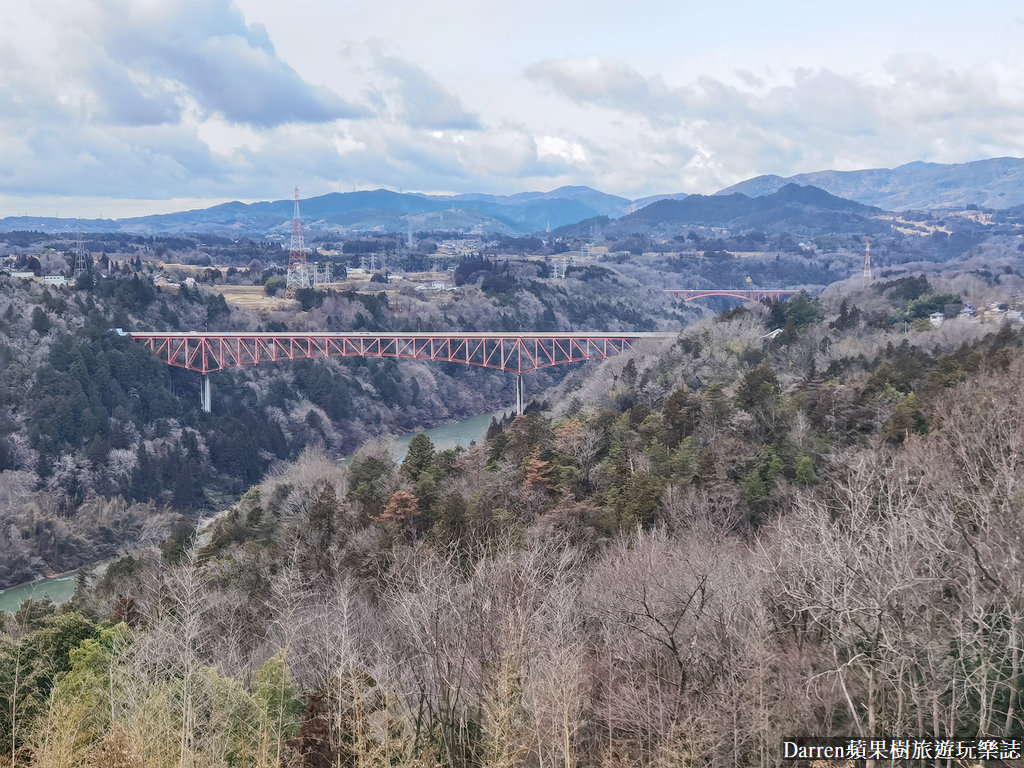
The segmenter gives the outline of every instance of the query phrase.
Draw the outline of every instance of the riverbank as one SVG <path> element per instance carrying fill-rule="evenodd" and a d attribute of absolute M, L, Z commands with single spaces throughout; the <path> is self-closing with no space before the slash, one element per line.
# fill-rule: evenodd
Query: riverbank
<path fill-rule="evenodd" d="M 0 612 L 15 612 L 25 600 L 48 598 L 58 604 L 70 600 L 74 593 L 77 575 L 77 570 L 56 577 L 38 580 L 0 590 Z M 471 443 L 482 439 L 493 418 L 502 414 L 486 413 L 423 430 L 440 451 L 460 446 L 468 447 Z M 401 461 L 407 451 L 409 442 L 420 431 L 403 434 L 392 438 L 395 461 Z M 199 525 L 200 530 L 205 529 L 227 509 L 202 519 Z M 339 460 L 347 463 L 351 456 L 344 456 Z"/>

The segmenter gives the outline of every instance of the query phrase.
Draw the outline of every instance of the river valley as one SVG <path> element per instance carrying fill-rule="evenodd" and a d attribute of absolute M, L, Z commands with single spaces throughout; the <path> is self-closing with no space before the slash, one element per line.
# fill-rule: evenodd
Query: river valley
<path fill-rule="evenodd" d="M 14 612 L 28 599 L 49 599 L 55 603 L 62 603 L 70 600 L 75 591 L 77 570 L 49 579 L 45 579 L 0 590 L 0 612 Z M 439 450 L 460 446 L 466 446 L 481 439 L 491 422 L 492 414 L 488 413 L 475 416 L 423 430 Z M 409 442 L 419 432 L 412 432 L 393 437 L 395 457 L 397 461 L 403 458 Z M 345 456 L 340 460 L 347 461 L 350 457 Z"/>

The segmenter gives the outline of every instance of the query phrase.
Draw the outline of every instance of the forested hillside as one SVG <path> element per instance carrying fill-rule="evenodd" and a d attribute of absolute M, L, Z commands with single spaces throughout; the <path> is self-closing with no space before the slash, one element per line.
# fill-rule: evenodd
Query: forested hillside
<path fill-rule="evenodd" d="M 596 279 L 574 278 L 557 288 L 536 279 L 536 269 L 520 275 L 486 262 L 462 280 L 456 317 L 416 294 L 391 302 L 383 293 L 317 292 L 304 297 L 309 310 L 256 314 L 227 303 L 215 289 L 155 286 L 140 262 L 78 288 L 56 288 L 0 275 L 0 588 L 76 567 L 164 538 L 177 516 L 221 509 L 259 479 L 275 461 L 294 459 L 306 447 L 318 445 L 337 458 L 375 435 L 404 432 L 512 405 L 514 384 L 505 374 L 453 364 L 363 358 L 270 365 L 214 375 L 212 414 L 198 410 L 198 376 L 159 363 L 148 351 L 108 330 L 285 330 L 496 330 L 578 328 L 626 330 L 678 327 L 684 314 L 663 297 L 605 269 Z M 533 391 L 541 391 L 559 379 L 561 369 L 531 375 Z M 654 297 L 640 311 L 637 298 Z"/>
<path fill-rule="evenodd" d="M 0 647 L 0 739 L 17 765 L 570 766 L 775 765 L 783 734 L 1024 736 L 1019 706 L 1024 512 L 1019 482 L 1024 430 L 1022 334 L 1010 327 L 966 322 L 893 324 L 948 296 L 926 280 L 905 278 L 821 299 L 801 295 L 785 305 L 740 309 L 688 329 L 664 350 L 609 361 L 594 374 L 567 377 L 548 409 L 493 426 L 485 445 L 442 452 L 419 436 L 398 466 L 380 444 L 367 445 L 343 468 L 315 448 L 275 466 L 199 539 L 182 530 L 156 550 L 121 559 L 100 575 L 83 575 L 74 603 L 59 612 L 31 602 L 12 618 Z"/>

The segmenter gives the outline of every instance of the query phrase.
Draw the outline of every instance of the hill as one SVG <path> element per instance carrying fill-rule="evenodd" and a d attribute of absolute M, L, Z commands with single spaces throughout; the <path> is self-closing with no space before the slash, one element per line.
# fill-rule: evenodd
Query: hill
<path fill-rule="evenodd" d="M 718 195 L 727 196 L 738 192 L 751 197 L 770 195 L 789 183 L 816 186 L 838 196 L 890 210 L 945 208 L 961 208 L 972 204 L 987 208 L 1003 209 L 1024 204 L 1024 159 L 1005 157 L 958 164 L 914 162 L 891 169 L 871 169 L 852 171 L 827 170 L 801 174 L 785 178 L 774 175 L 758 176 L 721 190 Z"/>
<path fill-rule="evenodd" d="M 681 200 L 687 197 L 688 193 L 676 193 L 672 194 L 658 194 L 636 199 L 633 202 L 630 212 L 633 212 L 656 202 L 667 199 L 676 200 Z"/>
<path fill-rule="evenodd" d="M 662 199 L 614 221 L 587 221 L 559 230 L 560 234 L 583 236 L 589 228 L 602 225 L 606 236 L 619 237 L 637 234 L 669 236 L 685 233 L 691 227 L 725 228 L 735 232 L 750 230 L 769 232 L 786 231 L 805 234 L 864 232 L 889 227 L 871 219 L 880 213 L 880 209 L 838 197 L 816 187 L 787 184 L 769 195 L 753 197 L 740 193 L 725 195 L 690 195 L 682 199 Z"/>

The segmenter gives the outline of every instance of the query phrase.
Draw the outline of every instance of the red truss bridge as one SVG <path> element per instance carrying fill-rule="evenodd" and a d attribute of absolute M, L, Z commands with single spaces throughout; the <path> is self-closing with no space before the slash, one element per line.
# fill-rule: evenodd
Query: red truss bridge
<path fill-rule="evenodd" d="M 676 333 L 364 333 L 172 332 L 125 332 L 118 329 L 118 333 L 141 343 L 166 364 L 203 374 L 201 403 L 204 411 L 210 410 L 209 373 L 226 369 L 271 362 L 342 357 L 371 357 L 427 360 L 477 366 L 517 374 L 517 411 L 521 414 L 524 406 L 522 374 L 556 365 L 605 359 L 622 353 L 640 340 L 675 339 Z"/>
<path fill-rule="evenodd" d="M 729 297 L 751 302 L 759 302 L 767 300 L 774 301 L 782 301 L 795 295 L 800 292 L 795 290 L 756 289 L 668 289 L 664 292 L 687 303 L 701 298 L 718 297 Z"/>

